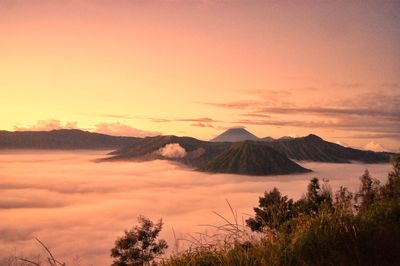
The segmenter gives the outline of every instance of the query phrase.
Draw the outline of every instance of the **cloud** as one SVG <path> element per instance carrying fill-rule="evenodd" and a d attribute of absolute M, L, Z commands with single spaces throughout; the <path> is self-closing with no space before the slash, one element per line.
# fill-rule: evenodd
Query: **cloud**
<path fill-rule="evenodd" d="M 221 121 L 217 121 L 211 118 L 205 117 L 203 118 L 189 118 L 181 119 L 177 119 L 174 121 L 189 122 L 202 122 L 206 123 L 211 122 L 219 122 Z"/>
<path fill-rule="evenodd" d="M 168 158 L 181 158 L 185 157 L 187 153 L 186 150 L 177 143 L 170 143 L 172 144 L 167 144 L 163 147 L 158 150 L 158 153 L 162 156 Z"/>
<path fill-rule="evenodd" d="M 380 139 L 384 138 L 389 139 L 393 139 L 397 140 L 400 139 L 400 133 L 395 133 L 396 132 L 392 133 L 386 133 L 368 134 L 359 134 L 350 136 L 349 138 L 353 138 L 372 139 Z"/>
<path fill-rule="evenodd" d="M 370 119 L 354 118 L 350 118 L 348 117 L 344 119 L 328 119 L 316 121 L 317 120 L 276 120 L 278 119 L 270 120 L 260 120 L 246 119 L 238 120 L 231 123 L 237 124 L 254 125 L 264 126 L 266 125 L 275 126 L 288 126 L 292 127 L 313 128 L 319 128 L 336 129 L 356 131 L 370 132 L 385 133 L 395 133 L 399 132 L 400 128 L 400 124 L 395 122 L 381 119 L 372 121 Z"/>
<path fill-rule="evenodd" d="M 127 119 L 137 119 L 140 118 L 135 116 L 123 114 L 113 114 L 95 113 L 77 113 L 77 115 L 87 116 L 96 117 L 112 118 Z"/>
<path fill-rule="evenodd" d="M 151 121 L 155 123 L 165 123 L 170 122 L 172 121 L 168 119 L 158 118 L 150 118 Z"/>
<path fill-rule="evenodd" d="M 14 130 L 17 131 L 46 131 L 60 129 L 76 129 L 77 127 L 77 122 L 67 122 L 63 124 L 59 120 L 53 119 L 49 119 L 45 120 L 38 120 L 35 125 L 23 126 L 17 126 L 19 125 L 14 126 Z"/>
<path fill-rule="evenodd" d="M 191 170 L 165 160 L 159 160 L 148 162 L 125 162 L 93 163 L 94 159 L 105 156 L 104 151 L 78 152 L 74 151 L 56 152 L 43 151 L 37 152 L 30 151 L 22 153 L 0 154 L 0 178 L 0 200 L 5 208 L 0 210 L 0 259 L 17 249 L 17 254 L 37 254 L 41 250 L 32 237 L 37 236 L 48 245 L 57 257 L 68 265 L 75 255 L 83 259 L 81 265 L 111 265 L 109 251 L 117 237 L 135 224 L 137 215 L 144 215 L 154 220 L 162 217 L 165 224 L 160 236 L 170 243 L 174 243 L 173 227 L 177 236 L 185 237 L 187 233 L 203 232 L 203 228 L 197 224 L 206 224 L 221 225 L 221 219 L 212 213 L 216 211 L 225 217 L 230 217 L 230 210 L 226 203 L 227 198 L 239 215 L 243 213 L 252 213 L 252 208 L 257 205 L 258 197 L 266 190 L 278 187 L 282 193 L 298 199 L 306 189 L 309 180 L 316 172 L 322 177 L 329 177 L 333 190 L 342 185 L 355 192 L 359 184 L 358 176 L 365 170 L 365 164 L 330 164 L 304 163 L 304 167 L 315 170 L 314 174 L 261 177 L 253 177 L 224 174 L 209 174 Z M 389 164 L 368 165 L 371 175 L 384 178 L 390 168 Z"/>
<path fill-rule="evenodd" d="M 295 98 L 295 94 L 285 91 L 271 91 L 249 90 L 248 93 L 253 95 L 257 94 L 258 100 L 248 100 L 232 102 L 208 103 L 202 103 L 204 104 L 216 107 L 235 110 L 241 110 L 243 119 L 227 122 L 232 124 L 255 125 L 262 126 L 267 125 L 281 127 L 318 128 L 339 130 L 346 131 L 361 131 L 365 136 L 373 134 L 380 138 L 385 138 L 398 139 L 398 132 L 400 132 L 400 95 L 395 89 L 387 90 L 382 90 L 378 92 L 366 92 L 351 96 L 326 97 L 326 95 L 316 95 L 313 99 L 319 99 L 318 102 L 302 102 Z M 352 83 L 338 83 L 330 85 L 347 89 L 356 88 L 364 86 L 365 84 L 354 82 Z M 373 85 L 373 86 L 395 88 L 399 85 L 395 83 L 382 84 Z"/>
<path fill-rule="evenodd" d="M 78 113 L 78 115 L 91 116 L 101 117 L 110 118 L 129 119 L 142 119 L 149 120 L 156 123 L 168 122 L 172 122 L 171 121 L 170 119 L 159 118 L 147 117 L 136 116 L 123 114 L 110 114 L 92 113 Z"/>
<path fill-rule="evenodd" d="M 98 133 L 120 136 L 130 136 L 139 137 L 154 136 L 162 134 L 160 132 L 152 131 L 148 131 L 135 128 L 134 127 L 117 122 L 115 123 L 104 123 L 96 124 L 95 127 L 95 131 Z"/>
<path fill-rule="evenodd" d="M 253 117 L 268 118 L 272 118 L 272 116 L 267 114 L 253 113 L 244 113 L 246 114 L 241 114 L 241 116 L 249 117 Z"/>
<path fill-rule="evenodd" d="M 391 117 L 396 118 L 400 117 L 400 109 L 398 110 L 379 109 L 363 108 L 338 108 L 316 107 L 289 108 L 275 107 L 267 107 L 260 109 L 260 113 L 267 113 L 290 114 L 312 114 L 319 115 L 340 116 L 344 115 L 371 116 L 376 116 Z"/>
<path fill-rule="evenodd" d="M 349 82 L 347 83 L 333 83 L 332 86 L 334 87 L 338 87 L 348 89 L 354 89 L 359 88 L 364 86 L 365 88 L 366 84 L 359 82 Z"/>
<path fill-rule="evenodd" d="M 190 125 L 196 127 L 206 127 L 213 128 L 215 127 L 211 124 L 209 123 L 205 123 L 199 122 L 198 123 L 194 123 Z"/>
<path fill-rule="evenodd" d="M 252 108 L 256 107 L 260 105 L 260 102 L 258 101 L 236 101 L 232 102 L 219 103 L 211 102 L 200 102 L 200 104 L 202 104 L 217 107 L 229 109 L 243 109 Z"/>
<path fill-rule="evenodd" d="M 372 141 L 368 143 L 362 148 L 365 150 L 367 150 L 379 152 L 388 151 L 380 144 Z"/>

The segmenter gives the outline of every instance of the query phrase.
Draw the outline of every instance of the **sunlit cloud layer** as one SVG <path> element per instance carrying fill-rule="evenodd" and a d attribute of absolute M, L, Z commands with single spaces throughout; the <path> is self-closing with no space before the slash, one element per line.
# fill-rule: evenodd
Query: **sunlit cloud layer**
<path fill-rule="evenodd" d="M 305 190 L 309 179 L 314 176 L 331 179 L 329 183 L 334 191 L 342 184 L 354 191 L 358 188 L 360 176 L 367 167 L 374 177 L 384 180 L 390 168 L 387 164 L 374 165 L 356 164 L 329 164 L 307 163 L 303 165 L 316 171 L 309 174 L 261 177 L 233 175 L 209 174 L 193 171 L 183 166 L 165 161 L 158 161 L 139 163 L 128 162 L 96 163 L 94 159 L 105 156 L 105 152 L 38 152 L 16 151 L 0 155 L 0 251 L 0 257 L 14 254 L 21 255 L 35 254 L 42 251 L 33 238 L 38 237 L 48 245 L 57 257 L 67 262 L 71 262 L 75 256 L 81 257 L 82 265 L 109 265 L 109 251 L 118 235 L 135 224 L 138 215 L 144 215 L 153 219 L 164 218 L 165 224 L 162 236 L 174 247 L 173 228 L 178 238 L 188 238 L 188 234 L 212 230 L 200 224 L 223 224 L 222 220 L 211 212 L 215 211 L 230 219 L 231 215 L 226 200 L 236 209 L 240 217 L 246 219 L 264 191 L 277 187 L 285 194 L 295 198 L 301 197 Z M 186 241 L 181 241 L 181 247 L 185 246 Z"/>

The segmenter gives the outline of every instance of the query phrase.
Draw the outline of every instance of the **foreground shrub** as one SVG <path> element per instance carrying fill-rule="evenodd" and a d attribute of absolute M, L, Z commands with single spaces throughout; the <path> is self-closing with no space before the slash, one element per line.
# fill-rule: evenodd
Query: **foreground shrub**
<path fill-rule="evenodd" d="M 374 203 L 367 209 L 359 213 L 359 214 L 356 218 L 356 222 L 358 231 L 357 238 L 357 247 L 359 250 L 360 261 L 365 265 L 397 265 L 400 261 L 400 201 L 397 199 L 387 199 Z"/>
<path fill-rule="evenodd" d="M 333 200 L 327 182 L 321 187 L 317 178 L 311 180 L 305 197 L 295 202 L 285 196 L 283 198 L 277 189 L 267 192 L 259 199 L 259 207 L 255 209 L 255 217 L 247 220 L 247 225 L 254 231 L 259 232 L 260 237 L 249 241 L 244 238 L 234 238 L 233 242 L 189 249 L 182 253 L 176 254 L 163 261 L 162 265 L 174 266 L 179 265 L 324 265 L 400 265 L 400 157 L 392 159 L 393 170 L 389 174 L 387 183 L 382 185 L 366 171 L 360 178 L 361 183 L 359 191 L 355 194 L 351 193 L 344 187 L 340 187 Z"/>
<path fill-rule="evenodd" d="M 165 250 L 168 246 L 165 240 L 156 240 L 162 228 L 162 223 L 161 219 L 156 225 L 150 220 L 142 216 L 138 218 L 139 225 L 126 232 L 124 236 L 116 240 L 115 246 L 111 251 L 111 255 L 114 259 L 112 266 L 136 266 L 149 265 L 156 258 L 163 254 Z"/>

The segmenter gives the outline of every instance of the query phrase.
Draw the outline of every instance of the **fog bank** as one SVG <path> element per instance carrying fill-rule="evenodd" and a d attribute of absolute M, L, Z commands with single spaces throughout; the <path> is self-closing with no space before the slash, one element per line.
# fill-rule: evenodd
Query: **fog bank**
<path fill-rule="evenodd" d="M 164 161 L 140 162 L 119 162 L 95 163 L 94 159 L 104 156 L 105 152 L 92 151 L 72 152 L 45 152 L 29 151 L 7 152 L 3 151 L 0 156 L 0 256 L 17 253 L 27 255 L 40 252 L 40 247 L 32 240 L 36 236 L 47 244 L 62 261 L 70 262 L 76 256 L 80 257 L 83 265 L 110 265 L 109 252 L 118 236 L 135 224 L 138 215 L 145 215 L 152 219 L 163 218 L 165 224 L 161 235 L 173 247 L 173 227 L 179 239 L 187 234 L 206 230 L 200 224 L 221 224 L 221 219 L 211 212 L 215 211 L 230 218 L 230 213 L 226 200 L 245 218 L 252 213 L 252 207 L 257 205 L 259 196 L 266 190 L 278 187 L 282 193 L 298 199 L 303 195 L 310 177 L 328 178 L 334 191 L 341 185 L 347 186 L 352 192 L 358 188 L 360 176 L 367 167 L 374 178 L 385 180 L 391 165 L 301 163 L 305 168 L 314 169 L 313 173 L 293 175 L 258 177 L 223 174 L 209 174 L 193 171 L 180 165 Z"/>

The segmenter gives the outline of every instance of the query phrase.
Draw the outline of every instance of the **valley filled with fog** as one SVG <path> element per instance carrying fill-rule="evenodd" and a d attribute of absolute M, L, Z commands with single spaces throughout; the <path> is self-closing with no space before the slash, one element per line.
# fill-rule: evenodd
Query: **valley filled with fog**
<path fill-rule="evenodd" d="M 359 185 L 359 177 L 367 167 L 372 176 L 381 180 L 386 180 L 387 173 L 391 168 L 389 164 L 339 164 L 300 162 L 303 167 L 314 170 L 314 172 L 303 174 L 275 176 L 251 176 L 220 174 L 211 174 L 194 171 L 184 166 L 166 161 L 136 162 L 109 162 L 97 163 L 93 160 L 106 156 L 106 151 L 45 151 L 1 151 L 0 159 L 0 256 L 16 255 L 27 256 L 41 252 L 40 246 L 33 240 L 36 236 L 48 245 L 57 257 L 63 261 L 68 262 L 79 259 L 82 265 L 107 265 L 111 261 L 109 255 L 115 239 L 123 234 L 123 230 L 131 228 L 136 222 L 138 215 L 143 215 L 155 220 L 162 217 L 165 224 L 160 236 L 168 241 L 171 251 L 174 247 L 174 230 L 177 238 L 188 238 L 188 234 L 207 231 L 211 228 L 199 225 L 210 224 L 217 225 L 224 222 L 214 212 L 218 213 L 230 219 L 231 215 L 226 200 L 236 209 L 240 218 L 246 219 L 258 202 L 258 198 L 267 190 L 277 187 L 283 194 L 296 199 L 302 196 L 311 177 L 327 178 L 334 192 L 341 185 L 355 191 Z"/>

